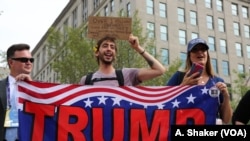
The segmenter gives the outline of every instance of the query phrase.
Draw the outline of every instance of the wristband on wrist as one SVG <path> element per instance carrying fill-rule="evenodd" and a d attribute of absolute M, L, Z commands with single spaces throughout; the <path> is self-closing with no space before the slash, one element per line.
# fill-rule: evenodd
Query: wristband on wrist
<path fill-rule="evenodd" d="M 145 52 L 145 49 L 141 52 L 140 53 L 142 56 Z"/>

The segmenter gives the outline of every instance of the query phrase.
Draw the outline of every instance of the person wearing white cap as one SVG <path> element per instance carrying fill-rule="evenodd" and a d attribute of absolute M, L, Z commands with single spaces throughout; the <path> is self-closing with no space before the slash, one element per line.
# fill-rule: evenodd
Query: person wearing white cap
<path fill-rule="evenodd" d="M 214 74 L 212 67 L 208 50 L 209 50 L 209 47 L 204 39 L 200 38 L 196 38 L 189 41 L 187 48 L 187 56 L 186 60 L 185 69 L 184 71 L 179 71 L 175 72 L 171 78 L 170 78 L 166 84 L 168 86 L 173 86 L 182 85 L 180 86 L 189 85 L 203 85 L 207 87 L 208 88 L 215 88 L 219 90 L 218 92 L 220 92 L 217 97 L 220 99 L 218 105 L 218 118 L 222 119 L 222 124 L 226 124 L 230 123 L 232 115 L 232 109 L 230 103 L 230 98 L 227 86 L 222 78 L 219 77 Z M 202 71 L 190 74 L 191 68 L 194 63 L 196 63 L 202 66 Z"/>

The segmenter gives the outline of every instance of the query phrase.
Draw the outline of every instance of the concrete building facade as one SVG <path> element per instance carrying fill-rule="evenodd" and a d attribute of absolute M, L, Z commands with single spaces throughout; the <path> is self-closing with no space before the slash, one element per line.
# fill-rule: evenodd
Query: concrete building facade
<path fill-rule="evenodd" d="M 205 39 L 209 45 L 210 49 L 209 51 L 214 70 L 215 70 L 216 74 L 223 78 L 229 85 L 236 77 L 233 72 L 233 70 L 249 73 L 250 69 L 250 20 L 249 16 L 250 10 L 250 0 L 70 0 L 69 2 L 51 26 L 56 27 L 57 30 L 64 32 L 64 25 L 72 27 L 79 27 L 88 20 L 88 16 L 94 16 L 98 14 L 100 16 L 110 16 L 117 17 L 119 12 L 131 17 L 136 10 L 138 10 L 138 16 L 140 19 L 145 32 L 150 31 L 149 35 L 155 38 L 157 50 L 156 50 L 161 56 L 161 61 L 167 68 L 175 58 L 186 59 L 187 44 L 189 40 L 198 37 Z M 32 52 L 35 59 L 32 75 L 33 79 L 50 82 L 59 82 L 57 79 L 57 75 L 53 70 L 51 64 L 52 59 L 48 59 L 48 55 L 46 45 L 46 41 L 48 34 L 47 32 L 41 39 Z"/>

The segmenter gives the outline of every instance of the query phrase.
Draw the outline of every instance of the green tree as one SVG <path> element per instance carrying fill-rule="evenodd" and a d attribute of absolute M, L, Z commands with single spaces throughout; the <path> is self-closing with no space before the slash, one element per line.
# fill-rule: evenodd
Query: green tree
<path fill-rule="evenodd" d="M 242 73 L 238 72 L 235 70 L 233 70 L 233 72 L 237 77 L 237 79 L 233 80 L 232 84 L 233 84 L 231 88 L 230 87 L 230 92 L 233 94 L 235 94 L 235 97 L 232 102 L 232 108 L 235 109 L 239 101 L 250 88 L 249 83 L 250 78 L 250 74 L 248 73 Z"/>
<path fill-rule="evenodd" d="M 168 66 L 167 71 L 166 73 L 161 76 L 145 82 L 141 85 L 152 86 L 165 86 L 167 81 L 168 81 L 173 74 L 178 70 L 182 63 L 180 59 L 178 58 L 177 58 L 170 63 L 172 64 Z"/>
<path fill-rule="evenodd" d="M 7 67 L 7 59 L 6 61 L 7 56 L 6 52 L 1 50 L 0 51 L 0 59 L 1 57 L 0 63 L 2 67 Z"/>
<path fill-rule="evenodd" d="M 94 45 L 92 41 L 82 36 L 83 32 L 83 28 L 72 29 L 74 28 L 67 28 L 67 37 L 64 41 L 63 38 L 64 37 L 59 31 L 55 31 L 55 29 L 51 28 L 50 31 L 50 35 L 48 39 L 49 54 L 52 60 L 53 59 L 54 59 L 52 65 L 54 71 L 58 73 L 58 78 L 61 83 L 78 83 L 83 74 L 87 74 L 87 73 L 92 71 L 97 67 L 97 63 L 96 63 L 93 55 L 94 53 L 93 49 Z"/>

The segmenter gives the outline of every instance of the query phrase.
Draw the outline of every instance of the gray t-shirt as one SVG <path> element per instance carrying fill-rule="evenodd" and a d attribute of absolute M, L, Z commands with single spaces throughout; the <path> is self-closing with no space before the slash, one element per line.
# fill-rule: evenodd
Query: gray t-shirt
<path fill-rule="evenodd" d="M 141 83 L 138 79 L 137 77 L 139 70 L 138 68 L 123 68 L 122 71 L 123 76 L 124 80 L 124 86 L 135 86 Z M 93 85 L 100 86 L 119 86 L 119 84 L 117 80 L 106 80 L 102 81 L 94 82 Z M 114 72 L 111 74 L 107 75 L 102 73 L 103 72 L 98 71 L 94 73 L 93 74 L 92 79 L 97 78 L 109 78 L 116 77 L 116 73 Z M 79 84 L 84 85 L 85 85 L 85 83 L 86 75 L 82 77 Z"/>

